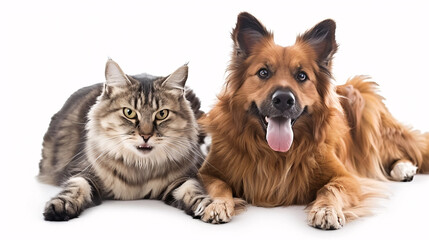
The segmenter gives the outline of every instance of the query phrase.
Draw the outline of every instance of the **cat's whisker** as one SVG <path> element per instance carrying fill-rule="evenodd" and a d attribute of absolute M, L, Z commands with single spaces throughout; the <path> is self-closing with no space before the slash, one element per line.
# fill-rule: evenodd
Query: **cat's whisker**
<path fill-rule="evenodd" d="M 66 161 L 68 162 L 72 161 L 74 159 L 78 160 L 82 158 L 80 157 L 85 157 L 85 152 L 89 150 L 93 150 L 96 146 L 92 146 L 88 147 L 89 146 L 83 146 L 85 147 L 81 147 L 83 148 L 68 160 L 70 161 Z M 117 138 L 119 138 L 119 136 L 114 136 L 110 138 L 106 138 L 109 140 L 113 140 Z M 87 141 L 83 141 L 78 144 L 85 144 L 86 142 Z"/>
<path fill-rule="evenodd" d="M 72 123 L 80 125 L 86 125 L 87 123 L 88 122 L 83 122 L 73 121 L 69 121 Z"/>
<path fill-rule="evenodd" d="M 205 159 L 204 158 L 203 154 L 199 151 L 198 147 L 193 147 L 189 148 L 189 145 L 178 142 L 170 143 L 172 142 L 168 142 L 164 145 L 168 146 L 164 148 L 164 152 L 165 151 L 171 154 L 168 155 L 176 156 L 175 158 L 172 158 L 172 161 L 175 162 L 179 161 L 179 159 L 184 160 L 189 162 L 191 163 L 195 162 L 191 159 L 188 158 L 191 157 L 194 159 L 197 158 Z M 172 152 L 174 151 L 172 150 L 176 148 L 179 149 L 184 148 L 185 146 L 187 150 L 188 148 L 188 152 L 184 153 L 180 150 Z M 178 157 L 177 159 L 177 155 L 182 156 L 179 158 Z M 179 148 L 176 147 L 179 146 Z"/>
<path fill-rule="evenodd" d="M 118 152 L 116 151 L 122 143 L 126 141 L 126 139 L 121 140 L 123 141 L 119 141 L 115 147 L 115 148 L 107 150 L 109 151 L 104 150 L 96 157 L 93 163 L 89 165 L 83 170 L 81 171 L 83 172 L 90 168 L 94 169 L 94 168 L 98 167 L 98 164 L 103 160 L 102 156 L 106 156 L 111 154 L 113 152 Z M 100 146 L 94 145 L 91 146 L 86 148 L 85 150 L 87 151 L 91 149 L 100 148 Z M 119 135 L 117 136 L 113 136 L 107 139 L 112 140 L 123 137 Z"/>

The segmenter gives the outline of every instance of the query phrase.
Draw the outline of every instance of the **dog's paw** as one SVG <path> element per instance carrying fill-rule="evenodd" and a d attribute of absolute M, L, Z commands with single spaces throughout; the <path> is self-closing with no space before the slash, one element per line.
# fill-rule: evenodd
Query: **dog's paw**
<path fill-rule="evenodd" d="M 390 173 L 391 176 L 393 180 L 397 181 L 408 182 L 413 180 L 413 178 L 417 171 L 417 167 L 412 164 L 411 162 L 407 161 L 400 161 L 402 162 L 397 162 L 393 167 Z"/>
<path fill-rule="evenodd" d="M 69 199 L 56 197 L 47 202 L 44 213 L 43 212 L 44 218 L 45 220 L 50 221 L 67 221 L 78 216 L 80 212 L 80 210 L 77 203 Z"/>
<path fill-rule="evenodd" d="M 308 216 L 308 224 L 313 227 L 325 230 L 336 230 L 342 228 L 345 223 L 345 218 L 344 214 L 340 211 L 335 210 L 333 207 L 313 207 L 309 213 Z"/>
<path fill-rule="evenodd" d="M 212 203 L 210 204 L 205 208 L 204 213 L 201 219 L 205 222 L 216 224 L 221 223 L 225 223 L 229 222 L 234 214 L 234 204 L 233 202 L 231 203 L 222 199 L 214 199 Z"/>

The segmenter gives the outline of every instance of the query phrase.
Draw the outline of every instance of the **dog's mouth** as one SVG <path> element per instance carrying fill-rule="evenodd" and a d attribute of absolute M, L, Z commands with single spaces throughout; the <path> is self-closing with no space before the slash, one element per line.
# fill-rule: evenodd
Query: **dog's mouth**
<path fill-rule="evenodd" d="M 253 113 L 258 113 L 261 125 L 265 132 L 266 136 L 266 140 L 270 148 L 275 151 L 280 152 L 288 152 L 292 145 L 294 136 L 293 127 L 296 122 L 300 117 L 306 110 L 306 107 L 293 116 L 277 115 L 271 115 L 271 116 L 261 113 L 255 104 L 253 107 Z"/>
<path fill-rule="evenodd" d="M 298 115 L 298 118 L 288 118 L 279 116 L 277 117 L 272 117 L 260 115 L 261 117 L 261 121 L 265 128 L 266 130 L 268 127 L 270 118 L 271 119 L 279 119 L 283 118 L 287 120 L 288 119 L 290 119 L 290 122 L 292 126 L 294 125 L 296 121 L 299 117 Z"/>
<path fill-rule="evenodd" d="M 280 152 L 287 152 L 290 148 L 292 144 L 293 140 L 293 133 L 292 126 L 296 119 L 287 118 L 283 117 L 273 117 L 265 116 L 263 120 L 266 130 L 266 139 L 268 144 L 272 150 Z"/>

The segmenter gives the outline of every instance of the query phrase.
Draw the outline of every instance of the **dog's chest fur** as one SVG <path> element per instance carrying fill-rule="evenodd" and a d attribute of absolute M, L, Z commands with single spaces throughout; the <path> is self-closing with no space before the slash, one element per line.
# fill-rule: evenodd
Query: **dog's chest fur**
<path fill-rule="evenodd" d="M 219 121 L 219 116 L 231 114 L 223 110 L 215 109 L 211 115 L 217 117 L 208 119 L 210 123 L 209 131 L 212 136 L 212 143 L 211 150 L 201 172 L 217 173 L 217 177 L 226 182 L 232 189 L 234 196 L 241 197 L 253 205 L 267 207 L 284 206 L 298 204 L 308 204 L 314 200 L 318 189 L 325 185 L 333 176 L 333 169 L 343 172 L 344 169 L 336 169 L 335 164 L 339 156 L 333 155 L 331 160 L 326 158 L 328 152 L 334 153 L 340 143 L 342 145 L 344 139 L 332 139 L 328 136 L 321 145 L 314 144 L 314 137 L 308 129 L 312 121 L 311 117 L 302 118 L 300 123 L 295 126 L 296 137 L 290 150 L 286 153 L 275 152 L 270 149 L 262 135 L 256 131 L 258 125 L 246 127 L 244 132 L 240 128 L 228 125 L 232 128 L 227 128 L 223 122 Z M 342 125 L 336 124 L 328 127 L 328 131 L 337 132 L 336 136 L 347 137 L 342 132 Z M 341 123 L 341 116 L 337 115 L 330 120 Z M 344 155 L 341 151 L 336 154 Z"/>

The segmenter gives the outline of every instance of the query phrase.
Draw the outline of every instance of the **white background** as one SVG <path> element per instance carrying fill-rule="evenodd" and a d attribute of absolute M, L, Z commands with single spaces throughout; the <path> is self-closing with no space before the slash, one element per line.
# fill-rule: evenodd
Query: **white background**
<path fill-rule="evenodd" d="M 282 207 L 269 209 L 252 207 L 228 224 L 212 226 L 192 219 L 180 211 L 156 201 L 108 201 L 97 207 L 88 209 L 77 219 L 63 223 L 44 222 L 41 216 L 45 202 L 59 192 L 59 188 L 38 183 L 35 178 L 38 172 L 42 139 L 52 115 L 59 109 L 70 94 L 81 87 L 104 81 L 104 64 L 109 56 L 117 61 L 127 74 L 149 73 L 155 75 L 167 75 L 183 64 L 189 62 L 190 70 L 188 85 L 193 88 L 202 100 L 204 110 L 209 110 L 223 84 L 232 44 L 230 33 L 235 24 L 237 14 L 243 10 L 252 13 L 274 32 L 277 43 L 285 46 L 293 44 L 296 36 L 327 17 L 337 21 L 337 40 L 340 45 L 334 64 L 334 75 L 338 83 L 343 83 L 350 76 L 363 74 L 372 76 L 380 85 L 388 107 L 399 120 L 423 131 L 429 131 L 428 95 L 429 79 L 428 69 L 429 43 L 428 32 L 429 8 L 424 1 L 233 1 L 144 1 L 11 1 L 1 0 L 0 5 L 0 109 L 1 113 L 0 226 L 0 239 L 78 239 L 82 238 L 111 239 L 217 239 L 222 238 L 257 239 L 264 238 L 287 239 L 364 239 L 406 239 L 427 236 L 429 208 L 429 175 L 418 175 L 412 183 L 388 183 L 393 196 L 383 203 L 377 215 L 352 222 L 339 231 L 320 231 L 307 226 L 303 206 Z"/>

